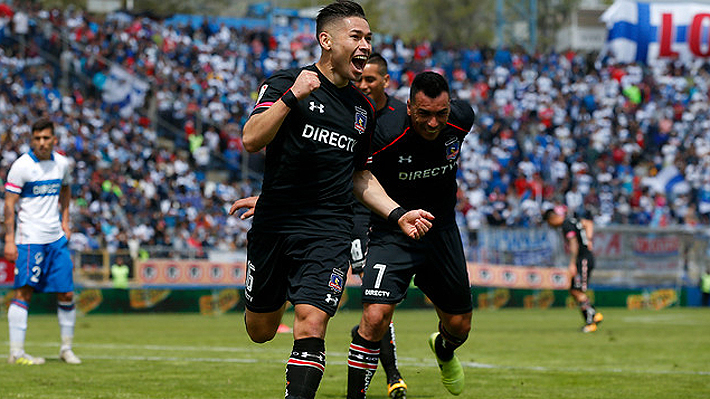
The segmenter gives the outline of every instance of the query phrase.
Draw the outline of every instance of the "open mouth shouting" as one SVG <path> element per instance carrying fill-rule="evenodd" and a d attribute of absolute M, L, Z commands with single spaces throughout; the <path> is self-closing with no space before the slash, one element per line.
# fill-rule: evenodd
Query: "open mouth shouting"
<path fill-rule="evenodd" d="M 362 74 L 363 71 L 367 63 L 367 61 L 369 57 L 366 55 L 356 55 L 352 58 L 351 62 L 355 70 L 358 74 Z"/>

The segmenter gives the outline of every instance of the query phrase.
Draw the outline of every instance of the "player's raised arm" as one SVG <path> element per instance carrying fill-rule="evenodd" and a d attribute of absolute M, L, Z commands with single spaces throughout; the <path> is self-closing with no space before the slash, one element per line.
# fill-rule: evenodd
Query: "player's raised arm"
<path fill-rule="evenodd" d="M 303 70 L 297 77 L 292 87 L 285 92 L 278 101 L 274 102 L 266 111 L 256 114 L 251 115 L 243 129 L 243 140 L 244 148 L 249 152 L 258 152 L 273 140 L 286 117 L 292 108 L 296 107 L 298 102 L 320 87 L 320 81 L 317 73 L 313 71 Z"/>
<path fill-rule="evenodd" d="M 389 197 L 376 178 L 369 170 L 361 170 L 355 172 L 353 176 L 354 190 L 355 196 L 374 212 L 386 219 L 398 224 L 401 230 L 410 237 L 415 239 L 419 239 L 431 228 L 434 217 L 431 213 L 421 209 L 406 211 L 393 200 Z"/>

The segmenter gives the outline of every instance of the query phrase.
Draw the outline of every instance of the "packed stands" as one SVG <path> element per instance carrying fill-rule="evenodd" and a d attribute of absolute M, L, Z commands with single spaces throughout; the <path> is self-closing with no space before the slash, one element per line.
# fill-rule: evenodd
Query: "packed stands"
<path fill-rule="evenodd" d="M 62 150 L 75 158 L 75 171 L 72 248 L 79 250 L 94 248 L 127 249 L 150 246 L 165 248 L 165 257 L 189 248 L 199 255 L 207 249 L 243 250 L 249 223 L 226 215 L 232 200 L 258 192 L 261 154 L 246 154 L 241 147 L 240 130 L 253 105 L 260 81 L 277 69 L 314 63 L 318 50 L 311 35 L 274 36 L 266 29 L 218 25 L 207 20 L 199 27 L 120 13 L 98 18 L 74 9 L 42 9 L 32 4 L 0 17 L 0 127 L 2 146 L 0 176 L 3 180 L 12 161 L 28 149 L 29 123 L 43 114 L 55 120 Z M 600 225 L 616 224 L 693 226 L 710 224 L 710 124 L 707 99 L 710 67 L 706 64 L 684 65 L 670 63 L 664 68 L 651 69 L 635 64 L 622 65 L 587 54 L 549 52 L 533 54 L 507 49 L 472 48 L 454 49 L 435 43 L 406 43 L 396 37 L 377 36 L 374 48 L 390 62 L 392 79 L 391 94 L 406 100 L 409 82 L 416 73 L 430 68 L 446 75 L 456 97 L 467 99 L 477 112 L 477 124 L 464 145 L 460 166 L 459 218 L 472 232 L 486 225 L 538 226 L 542 207 L 564 204 L 570 211 L 587 214 Z M 26 16 L 28 29 L 23 29 L 18 14 Z"/>

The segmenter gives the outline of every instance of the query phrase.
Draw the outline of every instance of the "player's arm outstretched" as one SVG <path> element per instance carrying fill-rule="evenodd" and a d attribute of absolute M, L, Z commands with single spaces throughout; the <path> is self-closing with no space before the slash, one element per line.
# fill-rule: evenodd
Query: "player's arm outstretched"
<path fill-rule="evenodd" d="M 354 192 L 355 196 L 359 200 L 374 212 L 386 219 L 392 219 L 392 221 L 397 223 L 402 231 L 411 238 L 419 239 L 431 228 L 434 217 L 430 212 L 421 209 L 405 211 L 393 200 L 389 197 L 374 175 L 368 170 L 358 170 L 353 174 Z"/>
<path fill-rule="evenodd" d="M 249 152 L 258 152 L 273 140 L 286 117 L 293 106 L 295 106 L 296 101 L 304 99 L 311 93 L 320 87 L 320 81 L 316 72 L 307 70 L 303 70 L 296 78 L 292 87 L 285 92 L 281 98 L 273 103 L 266 111 L 251 116 L 243 127 L 243 140 L 244 148 Z"/>
<path fill-rule="evenodd" d="M 376 179 L 370 172 L 366 171 L 355 172 L 354 176 L 355 192 L 356 196 L 374 211 L 384 218 L 387 218 L 400 206 L 389 197 Z M 430 212 L 419 209 L 409 211 L 404 213 L 397 218 L 397 223 L 402 231 L 410 237 L 415 239 L 419 239 L 431 228 L 434 217 Z M 230 206 L 229 215 L 233 215 L 240 209 L 248 209 L 239 217 L 243 220 L 248 218 L 254 215 L 255 207 L 259 197 L 253 196 L 237 200 Z"/>
<path fill-rule="evenodd" d="M 8 191 L 6 191 L 5 196 L 4 209 L 5 231 L 5 236 L 4 257 L 9 261 L 15 261 L 17 258 L 17 248 L 15 242 L 15 208 L 16 204 L 19 199 L 19 195 Z"/>

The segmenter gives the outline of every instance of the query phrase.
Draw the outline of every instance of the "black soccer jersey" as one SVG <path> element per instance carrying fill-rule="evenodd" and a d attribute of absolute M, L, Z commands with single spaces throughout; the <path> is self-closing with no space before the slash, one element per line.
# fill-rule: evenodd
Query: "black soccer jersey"
<path fill-rule="evenodd" d="M 376 112 L 376 126 L 373 138 L 373 142 L 385 142 L 387 138 L 392 136 L 392 132 L 402 132 L 407 120 L 407 115 L 406 104 L 394 98 L 388 96 L 386 106 Z M 371 211 L 359 201 L 355 200 L 355 215 L 354 219 L 355 227 L 353 234 L 354 238 L 362 237 L 366 232 L 369 227 L 371 215 Z M 388 191 L 387 186 L 384 191 Z"/>
<path fill-rule="evenodd" d="M 353 225 L 352 218 L 353 189 L 352 176 L 355 169 L 365 169 L 370 147 L 370 142 L 374 128 L 374 107 L 369 99 L 351 84 L 339 89 L 317 70 L 315 64 L 307 67 L 280 71 L 268 79 L 261 87 L 253 115 L 264 111 L 281 97 L 293 84 L 299 73 L 304 69 L 317 72 L 320 79 L 320 87 L 303 100 L 289 112 L 272 142 L 266 146 L 265 169 L 262 190 L 255 212 L 252 228 L 260 232 L 303 233 L 349 237 Z"/>
<path fill-rule="evenodd" d="M 572 237 L 576 237 L 578 241 L 579 245 L 579 251 L 578 258 L 584 257 L 592 254 L 588 247 L 588 243 L 589 241 L 585 230 L 580 220 L 576 218 L 572 217 L 564 219 L 562 226 L 561 225 L 563 235 L 566 239 L 570 239 Z"/>
<path fill-rule="evenodd" d="M 425 140 L 410 127 L 410 120 L 407 116 L 403 129 L 385 131 L 383 135 L 376 135 L 373 139 L 373 152 L 370 169 L 390 196 L 405 209 L 423 209 L 432 213 L 435 217 L 432 228 L 441 228 L 455 224 L 456 184 L 457 162 L 463 141 L 474 123 L 475 115 L 470 105 L 465 101 L 455 100 L 451 102 L 451 111 L 447 124 L 434 141 Z M 383 218 L 372 217 L 372 228 L 391 228 Z"/>
<path fill-rule="evenodd" d="M 377 120 L 376 129 L 373 138 L 373 150 L 377 149 L 374 146 L 379 143 L 383 143 L 390 142 L 392 137 L 396 136 L 404 130 L 408 122 L 407 107 L 405 103 L 394 98 L 388 96 L 386 105 L 381 110 L 377 111 Z"/>

